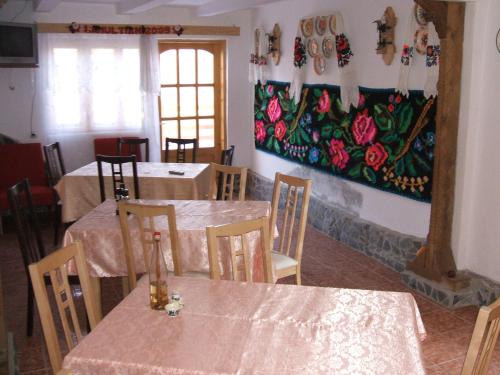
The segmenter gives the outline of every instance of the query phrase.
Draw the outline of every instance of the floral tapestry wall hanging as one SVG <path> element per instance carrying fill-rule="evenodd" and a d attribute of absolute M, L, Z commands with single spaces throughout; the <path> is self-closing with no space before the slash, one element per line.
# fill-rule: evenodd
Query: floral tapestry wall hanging
<path fill-rule="evenodd" d="M 431 198 L 436 102 L 435 98 L 426 99 L 421 91 L 412 91 L 408 98 L 392 89 L 376 89 L 360 88 L 358 108 L 351 107 L 350 112 L 343 112 L 339 86 L 321 85 L 303 85 L 301 100 L 297 105 L 289 93 L 289 84 L 269 80 L 266 85 L 255 85 L 255 142 L 256 148 L 305 165 L 363 184 L 418 200 L 429 202 Z"/>

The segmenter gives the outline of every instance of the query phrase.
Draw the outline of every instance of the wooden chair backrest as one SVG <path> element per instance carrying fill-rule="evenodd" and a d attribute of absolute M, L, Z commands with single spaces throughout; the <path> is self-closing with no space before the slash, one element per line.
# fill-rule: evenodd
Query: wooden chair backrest
<path fill-rule="evenodd" d="M 91 284 L 84 253 L 81 243 L 78 241 L 54 252 L 37 262 L 29 265 L 29 271 L 47 348 L 53 372 L 57 373 L 62 367 L 62 354 L 50 305 L 44 275 L 49 272 L 53 292 L 55 297 L 57 308 L 62 325 L 65 339 L 69 351 L 83 338 L 75 307 L 66 267 L 66 263 L 71 260 L 75 262 L 83 295 L 90 328 L 94 329 L 99 322 L 98 318 L 96 300 Z"/>
<path fill-rule="evenodd" d="M 10 209 L 13 216 L 18 240 L 26 272 L 28 275 L 28 264 L 41 260 L 45 255 L 45 251 L 40 228 L 36 213 L 34 208 L 30 186 L 28 179 L 24 179 L 8 189 L 8 197 Z"/>
<path fill-rule="evenodd" d="M 264 269 L 264 280 L 269 283 L 273 282 L 269 244 L 269 219 L 266 217 L 250 220 L 218 226 L 210 226 L 206 228 L 209 260 L 210 274 L 211 279 L 219 280 L 221 275 L 219 263 L 218 239 L 222 237 L 226 237 L 229 243 L 229 247 L 231 259 L 231 268 L 233 280 L 237 280 L 241 281 L 239 276 L 240 272 L 238 258 L 241 257 L 245 276 L 245 281 L 252 281 L 250 275 L 249 249 L 246 235 L 251 232 L 259 231 L 260 235 L 260 248 L 262 252 L 263 265 Z M 240 246 L 236 246 L 238 238 Z"/>
<path fill-rule="evenodd" d="M 245 167 L 227 166 L 214 163 L 211 163 L 209 192 L 208 196 L 209 200 L 233 200 L 233 197 L 236 191 L 238 191 L 238 201 L 244 201 L 245 197 L 247 173 L 247 168 Z M 236 188 L 236 180 L 239 179 L 239 183 Z"/>
<path fill-rule="evenodd" d="M 128 149 L 130 155 L 136 155 L 137 161 L 142 161 L 142 153 L 140 148 L 144 143 L 145 147 L 144 161 L 149 162 L 149 138 L 117 138 L 117 154 L 122 156 L 125 151 L 123 145 L 128 145 L 129 151 Z"/>
<path fill-rule="evenodd" d="M 55 186 L 59 181 L 65 174 L 65 169 L 61 151 L 59 141 L 51 144 L 43 146 L 44 154 L 48 169 L 49 182 L 50 186 Z"/>
<path fill-rule="evenodd" d="M 234 145 L 231 145 L 230 148 L 222 150 L 221 155 L 221 159 L 220 164 L 222 165 L 231 166 L 233 158 L 235 147 Z"/>
<path fill-rule="evenodd" d="M 125 252 L 128 274 L 129 290 L 136 288 L 137 280 L 135 262 L 132 246 L 132 241 L 129 223 L 130 220 L 128 214 L 133 214 L 137 220 L 140 233 L 140 239 L 142 247 L 145 266 L 149 268 L 149 255 L 154 244 L 153 235 L 156 230 L 155 223 L 155 218 L 161 217 L 165 217 L 168 222 L 168 228 L 175 276 L 182 276 L 181 261 L 178 246 L 178 240 L 175 209 L 175 205 L 149 205 L 131 202 L 122 201 L 118 203 L 121 229 Z"/>
<path fill-rule="evenodd" d="M 170 143 L 177 144 L 176 155 L 176 163 L 187 163 L 187 156 L 186 145 L 192 145 L 192 158 L 191 162 L 196 164 L 196 155 L 198 148 L 198 139 L 194 138 L 190 139 L 176 138 L 169 138 L 167 137 L 165 141 L 165 151 L 164 158 L 165 162 L 169 162 L 169 147 Z"/>
<path fill-rule="evenodd" d="M 483 306 L 479 311 L 475 326 L 461 373 L 461 375 L 482 375 L 487 373 L 498 338 L 500 330 L 500 298 L 488 306 Z"/>
<path fill-rule="evenodd" d="M 102 163 L 108 163 L 111 167 L 111 176 L 113 187 L 113 195 L 120 183 L 124 183 L 123 170 L 123 164 L 128 163 L 132 163 L 133 173 L 134 195 L 135 200 L 140 198 L 139 189 L 139 185 L 137 169 L 136 157 L 135 155 L 127 156 L 108 156 L 100 154 L 96 156 L 98 171 L 98 175 L 100 192 L 101 202 L 104 202 L 106 198 L 104 178 L 102 168 Z"/>
<path fill-rule="evenodd" d="M 284 202 L 284 213 L 282 225 L 279 231 L 280 235 L 278 249 L 274 249 L 274 239 L 270 238 L 272 250 L 277 251 L 287 256 L 291 256 L 292 241 L 295 232 L 295 249 L 293 256 L 300 264 L 301 260 L 303 244 L 305 232 L 312 181 L 309 179 L 304 179 L 292 176 L 285 175 L 277 172 L 275 178 L 271 208 L 271 213 L 270 228 L 275 228 L 277 220 L 281 194 L 281 186 L 283 183 L 286 187 L 286 192 Z M 302 193 L 302 197 L 297 230 L 294 232 L 300 197 L 300 193 Z"/>

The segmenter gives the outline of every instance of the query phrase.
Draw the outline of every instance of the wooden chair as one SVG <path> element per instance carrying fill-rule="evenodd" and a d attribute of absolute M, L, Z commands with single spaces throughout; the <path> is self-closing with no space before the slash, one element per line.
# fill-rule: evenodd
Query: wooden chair
<path fill-rule="evenodd" d="M 51 144 L 43 146 L 44 154 L 48 172 L 49 182 L 50 186 L 55 186 L 59 181 L 65 174 L 65 169 L 61 151 L 59 141 Z"/>
<path fill-rule="evenodd" d="M 247 167 L 243 167 L 227 166 L 214 163 L 211 163 L 209 194 L 208 196 L 210 200 L 232 200 L 236 190 L 238 193 L 238 201 L 244 201 L 245 199 L 247 171 Z M 239 179 L 239 183 L 236 185 L 237 178 Z"/>
<path fill-rule="evenodd" d="M 18 240 L 24 265 L 28 283 L 27 300 L 27 335 L 32 337 L 33 329 L 33 305 L 34 299 L 32 286 L 30 282 L 28 267 L 30 263 L 36 262 L 45 256 L 45 251 L 38 220 L 34 208 L 31 191 L 28 179 L 24 179 L 12 187 L 8 191 L 8 198 L 15 225 Z"/>
<path fill-rule="evenodd" d="M 177 145 L 176 154 L 176 163 L 186 163 L 187 157 L 186 145 L 192 145 L 192 163 L 196 163 L 196 155 L 198 148 L 198 140 L 195 138 L 191 139 L 173 138 L 168 138 L 168 136 L 165 140 L 165 151 L 164 158 L 165 162 L 169 162 L 169 147 L 170 143 Z"/>
<path fill-rule="evenodd" d="M 76 265 L 85 304 L 87 316 L 91 329 L 95 328 L 99 322 L 95 295 L 92 287 L 81 242 L 77 241 L 72 244 L 56 251 L 37 262 L 29 265 L 29 271 L 40 317 L 45 340 L 53 372 L 57 373 L 61 370 L 62 362 L 62 355 L 53 316 L 49 301 L 44 274 L 49 274 L 54 295 L 68 350 L 72 349 L 83 337 L 75 307 L 66 267 L 66 263 L 73 259 Z M 71 319 L 68 321 L 68 312 Z"/>
<path fill-rule="evenodd" d="M 261 218 L 223 225 L 206 227 L 206 229 L 209 257 L 210 279 L 220 280 L 221 273 L 220 269 L 219 260 L 218 242 L 221 243 L 220 237 L 227 237 L 231 259 L 231 265 L 232 279 L 240 282 L 240 268 L 238 262 L 238 257 L 242 258 L 243 271 L 247 282 L 251 281 L 250 272 L 248 241 L 246 235 L 252 232 L 259 231 L 260 233 L 261 247 L 264 271 L 264 280 L 269 283 L 273 282 L 269 244 L 269 219 L 265 217 Z M 239 246 L 236 246 L 236 238 L 238 238 Z"/>
<path fill-rule="evenodd" d="M 132 163 L 133 173 L 134 195 L 135 199 L 139 199 L 139 183 L 138 179 L 136 158 L 135 155 L 127 156 L 113 156 L 97 155 L 96 159 L 97 161 L 100 192 L 101 202 L 104 202 L 106 198 L 104 178 L 102 170 L 102 163 L 107 163 L 111 165 L 111 175 L 113 187 L 113 195 L 120 183 L 124 183 L 123 172 L 123 164 L 128 163 Z M 118 165 L 118 169 L 114 168 Z"/>
<path fill-rule="evenodd" d="M 127 155 L 136 155 L 137 161 L 143 161 L 142 156 L 141 145 L 144 145 L 145 149 L 144 154 L 145 155 L 144 160 L 149 163 L 149 138 L 118 138 L 117 141 L 117 154 L 122 156 Z M 124 145 L 128 145 L 128 150 L 125 149 Z"/>
<path fill-rule="evenodd" d="M 222 165 L 231 166 L 234 153 L 235 147 L 234 145 L 231 145 L 230 148 L 222 150 L 220 164 Z"/>
<path fill-rule="evenodd" d="M 466 356 L 462 370 L 461 375 L 485 375 L 488 370 L 499 334 L 500 330 L 500 298 L 488 306 L 483 306 L 479 311 L 475 326 Z"/>
<path fill-rule="evenodd" d="M 174 271 L 175 276 L 182 276 L 181 261 L 178 248 L 177 228 L 176 224 L 175 205 L 147 205 L 136 203 L 122 201 L 118 203 L 119 210 L 120 222 L 127 266 L 128 276 L 128 291 L 134 289 L 137 283 L 136 271 L 129 225 L 130 217 L 128 214 L 133 214 L 137 220 L 139 228 L 144 260 L 146 268 L 149 266 L 149 255 L 154 244 L 153 237 L 153 233 L 157 230 L 155 227 L 155 219 L 162 217 L 167 218 Z"/>
<path fill-rule="evenodd" d="M 276 275 L 278 279 L 284 277 L 292 275 L 296 275 L 296 279 L 297 285 L 301 285 L 301 263 L 303 244 L 305 232 L 312 181 L 308 179 L 303 179 L 278 173 L 276 173 L 272 200 L 272 210 L 270 224 L 271 231 L 276 225 L 281 193 L 281 184 L 287 185 L 284 204 L 284 215 L 280 230 L 280 235 L 278 248 L 274 249 L 274 240 L 271 236 L 272 260 Z M 297 230 L 294 231 L 300 197 L 300 192 L 302 192 L 302 199 Z M 295 245 L 295 251 L 291 253 L 292 241 Z"/>
<path fill-rule="evenodd" d="M 47 169 L 49 181 L 49 185 L 54 188 L 56 185 L 66 173 L 63 160 L 59 142 L 56 142 L 51 144 L 42 146 L 43 148 Z M 58 198 L 56 211 L 56 215 L 55 220 L 59 221 L 55 223 L 54 240 L 54 246 L 58 245 L 59 239 L 59 229 L 62 224 L 62 202 L 59 196 L 56 192 Z"/>

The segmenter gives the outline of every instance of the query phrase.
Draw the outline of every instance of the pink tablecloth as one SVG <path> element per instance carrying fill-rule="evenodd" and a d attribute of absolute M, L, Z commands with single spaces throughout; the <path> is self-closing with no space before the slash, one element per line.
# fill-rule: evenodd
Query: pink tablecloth
<path fill-rule="evenodd" d="M 169 278 L 169 288 L 180 292 L 186 304 L 179 317 L 172 318 L 162 311 L 149 310 L 147 278 L 141 279 L 138 287 L 104 318 L 94 331 L 90 334 L 66 356 L 63 366 L 74 374 L 311 374 L 354 374 L 413 375 L 424 374 L 420 343 L 425 337 L 425 332 L 416 303 L 410 293 L 388 292 L 265 284 L 257 284 L 187 278 Z"/>
<path fill-rule="evenodd" d="M 139 182 L 140 197 L 144 199 L 203 199 L 207 196 L 210 178 L 208 164 L 196 163 L 153 163 L 137 162 Z M 56 187 L 63 203 L 63 222 L 70 222 L 78 219 L 100 204 L 100 197 L 97 166 L 96 161 L 65 175 Z M 112 191 L 111 170 L 109 165 L 103 164 L 103 173 L 105 177 L 106 196 L 111 198 L 115 195 Z M 130 191 L 130 196 L 133 197 L 133 184 L 131 163 L 124 164 L 123 171 L 126 185 Z M 184 172 L 183 176 L 168 174 L 171 170 Z"/>
<path fill-rule="evenodd" d="M 138 202 L 153 204 L 174 204 L 176 209 L 176 220 L 178 229 L 179 247 L 183 272 L 209 272 L 208 251 L 206 236 L 206 227 L 210 225 L 217 225 L 270 216 L 270 203 L 265 201 L 212 201 L 174 200 L 170 201 L 162 200 L 139 200 Z M 77 240 L 82 241 L 85 252 L 90 275 L 96 277 L 127 276 L 127 271 L 119 219 L 115 212 L 116 204 L 114 200 L 107 200 L 68 228 L 65 234 L 63 242 L 64 246 Z M 264 281 L 261 251 L 259 233 L 251 233 L 248 238 L 250 252 L 251 274 L 253 281 Z M 136 219 L 131 215 L 129 219 L 137 272 L 144 272 L 146 268 L 143 261 L 142 248 L 139 238 L 139 231 Z M 162 241 L 168 269 L 173 269 L 171 253 L 169 247 L 167 223 L 166 219 L 157 223 L 157 228 L 162 234 Z M 224 274 L 228 275 L 230 256 L 224 253 L 220 260 Z M 222 245 L 222 252 L 227 251 Z M 70 272 L 75 272 L 70 266 Z"/>

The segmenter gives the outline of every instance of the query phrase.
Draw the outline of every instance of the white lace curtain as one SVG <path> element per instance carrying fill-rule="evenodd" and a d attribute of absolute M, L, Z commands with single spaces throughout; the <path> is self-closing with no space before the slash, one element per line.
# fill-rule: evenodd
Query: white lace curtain
<path fill-rule="evenodd" d="M 57 134 L 64 134 L 65 138 L 79 135 L 83 133 L 132 134 L 144 135 L 150 138 L 151 161 L 159 160 L 159 130 L 157 97 L 159 93 L 158 54 L 156 41 L 152 36 L 76 34 L 39 34 L 39 53 L 40 67 L 37 71 L 36 95 L 41 124 L 53 137 Z"/>

